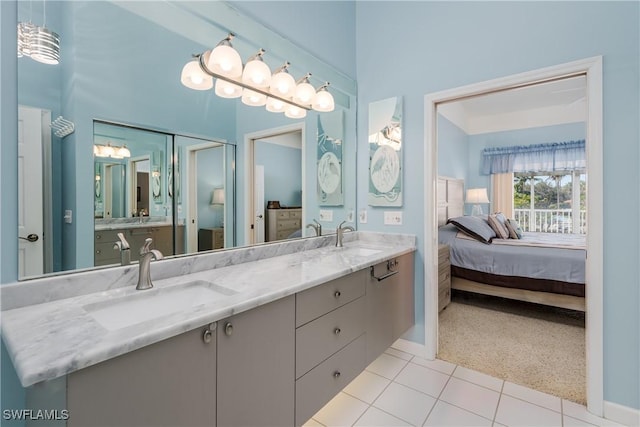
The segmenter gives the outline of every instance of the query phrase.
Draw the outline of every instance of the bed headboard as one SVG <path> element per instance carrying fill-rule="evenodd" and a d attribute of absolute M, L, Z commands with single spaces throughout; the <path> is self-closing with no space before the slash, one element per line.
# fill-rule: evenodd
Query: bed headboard
<path fill-rule="evenodd" d="M 443 177 L 445 176 L 438 176 L 437 195 L 437 210 L 438 226 L 444 225 L 449 218 L 461 216 L 464 214 L 464 180 L 462 179 Z"/>

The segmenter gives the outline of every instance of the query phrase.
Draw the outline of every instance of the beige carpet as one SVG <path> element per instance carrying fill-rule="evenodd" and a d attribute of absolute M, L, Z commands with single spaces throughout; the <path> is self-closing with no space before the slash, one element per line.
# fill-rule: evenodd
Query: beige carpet
<path fill-rule="evenodd" d="M 439 315 L 439 351 L 438 358 L 512 382 L 583 404 L 586 404 L 584 313 L 461 292 L 456 292 L 451 304 Z"/>

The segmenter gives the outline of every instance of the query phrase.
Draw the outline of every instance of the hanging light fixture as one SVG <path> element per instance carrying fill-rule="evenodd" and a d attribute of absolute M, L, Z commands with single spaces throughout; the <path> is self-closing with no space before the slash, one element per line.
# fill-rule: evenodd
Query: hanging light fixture
<path fill-rule="evenodd" d="M 319 88 L 316 93 L 312 106 L 314 110 L 321 112 L 326 112 L 333 111 L 335 107 L 335 102 L 333 96 L 328 91 L 329 82 L 327 82 Z"/>
<path fill-rule="evenodd" d="M 26 23 L 22 22 L 18 23 L 17 28 L 17 53 L 18 57 L 30 57 L 36 61 L 46 64 L 58 64 L 60 59 L 60 38 L 58 34 L 50 30 L 46 26 L 46 2 L 43 0 L 43 26 L 36 26 L 30 22 Z"/>
<path fill-rule="evenodd" d="M 240 56 L 231 44 L 234 34 L 230 33 L 212 51 L 208 51 L 192 56 L 195 57 L 182 68 L 181 81 L 186 87 L 197 90 L 206 90 L 214 87 L 216 95 L 225 98 L 234 98 L 241 97 L 244 104 L 251 106 L 265 106 L 269 112 L 281 112 L 291 118 L 304 118 L 310 109 L 322 112 L 332 111 L 335 107 L 333 96 L 327 91 L 328 81 L 316 91 L 309 81 L 312 73 L 308 73 L 297 82 L 289 72 L 290 63 L 286 62 L 272 73 L 264 59 L 265 50 L 261 48 L 256 54 L 250 57 L 243 69 Z"/>

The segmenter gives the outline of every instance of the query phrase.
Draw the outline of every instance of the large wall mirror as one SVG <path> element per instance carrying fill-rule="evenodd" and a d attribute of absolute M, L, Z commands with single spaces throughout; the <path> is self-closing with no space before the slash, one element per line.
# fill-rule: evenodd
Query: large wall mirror
<path fill-rule="evenodd" d="M 150 236 L 165 255 L 181 255 L 270 241 L 268 216 L 274 207 L 301 219 L 286 236 L 278 235 L 278 239 L 314 236 L 313 229 L 304 226 L 319 217 L 320 208 L 333 210 L 334 222 L 323 224 L 328 231 L 356 210 L 356 178 L 355 82 L 285 38 L 240 13 L 224 2 L 131 2 L 59 1 L 46 3 L 46 11 L 27 2 L 18 2 L 18 22 L 44 23 L 60 36 L 60 64 L 44 64 L 26 56 L 18 59 L 19 142 L 41 149 L 42 157 L 19 156 L 20 228 L 19 279 L 75 270 L 120 265 L 122 258 L 114 245 L 120 232 L 130 242 L 132 263 L 144 239 Z M 230 32 L 237 34 L 232 43 L 244 61 L 263 47 L 267 52 L 263 59 L 272 70 L 290 60 L 289 72 L 297 79 L 312 71 L 311 83 L 317 88 L 327 80 L 344 123 L 341 166 L 343 200 L 328 208 L 317 201 L 318 118 L 324 113 L 310 111 L 304 119 L 293 119 L 214 94 L 214 90 L 194 91 L 180 84 L 181 69 L 192 55 L 211 49 Z M 60 116 L 74 125 L 73 133 L 60 137 L 51 131 L 50 123 Z M 32 233 L 42 237 L 34 244 L 28 238 Z M 26 225 L 28 215 L 35 226 Z"/>

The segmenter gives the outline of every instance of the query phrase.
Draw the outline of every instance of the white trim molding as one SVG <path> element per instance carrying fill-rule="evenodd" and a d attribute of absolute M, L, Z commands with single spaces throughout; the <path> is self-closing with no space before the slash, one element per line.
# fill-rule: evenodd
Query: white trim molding
<path fill-rule="evenodd" d="M 424 184 L 425 192 L 424 207 L 425 229 L 424 235 L 425 321 L 425 357 L 432 360 L 436 357 L 438 345 L 438 301 L 437 234 L 436 195 L 438 171 L 437 116 L 437 104 L 445 102 L 543 82 L 585 74 L 587 81 L 587 160 L 589 185 L 587 190 L 588 216 L 586 287 L 586 328 L 587 408 L 595 415 L 602 416 L 604 399 L 603 390 L 603 262 L 603 182 L 603 157 L 602 56 L 585 59 L 531 71 L 425 95 L 425 117 Z"/>
<path fill-rule="evenodd" d="M 604 418 L 628 426 L 640 426 L 640 409 L 636 409 L 604 400 Z"/>

